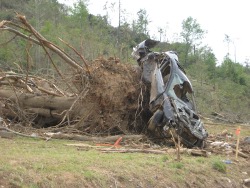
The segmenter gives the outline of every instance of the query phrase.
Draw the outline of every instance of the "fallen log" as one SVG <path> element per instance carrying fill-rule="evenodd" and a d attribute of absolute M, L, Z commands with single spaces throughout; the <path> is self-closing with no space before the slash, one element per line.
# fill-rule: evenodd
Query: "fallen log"
<path fill-rule="evenodd" d="M 62 119 L 64 116 L 66 112 L 67 111 L 53 110 L 41 108 L 30 108 L 26 110 L 28 111 L 26 112 L 33 113 L 34 113 L 41 116 L 45 117 L 49 117 L 57 119 Z"/>
<path fill-rule="evenodd" d="M 75 97 L 68 97 L 62 96 L 64 97 L 50 96 L 52 95 L 37 96 L 36 94 L 24 93 L 23 93 L 19 91 L 15 91 L 8 89 L 1 89 L 0 92 L 0 98 L 4 98 L 12 101 L 17 103 L 18 104 L 23 107 L 36 108 L 42 108 L 53 109 L 62 110 L 69 109 L 74 101 L 75 101 Z"/>
<path fill-rule="evenodd" d="M 103 137 L 96 137 L 81 135 L 72 134 L 54 133 L 44 133 L 48 136 L 53 139 L 64 139 L 71 140 L 84 141 L 88 141 L 102 143 L 113 143 L 119 139 L 121 136 L 123 139 L 124 140 L 140 140 L 145 139 L 145 136 L 143 135 L 119 135 Z"/>
<path fill-rule="evenodd" d="M 244 158 L 246 158 L 250 157 L 250 156 L 240 151 L 238 151 L 238 155 Z M 236 153 L 236 151 L 237 150 L 233 149 L 233 152 Z"/>
<path fill-rule="evenodd" d="M 39 116 L 41 116 L 47 118 L 53 118 L 55 120 L 60 120 L 65 116 L 66 112 L 67 111 L 53 110 L 41 108 L 29 108 L 27 109 L 22 111 L 23 113 L 28 114 L 35 114 Z M 14 112 L 14 111 L 8 108 L 2 108 L 1 111 L 1 115 L 5 116 L 3 117 L 13 118 L 18 117 L 19 114 Z"/>
<path fill-rule="evenodd" d="M 66 144 L 66 146 L 72 146 L 80 148 L 96 148 L 94 149 L 99 148 L 103 146 L 97 146 L 83 143 L 77 143 L 73 144 Z"/>
<path fill-rule="evenodd" d="M 101 148 L 96 150 L 99 150 L 104 153 L 145 153 L 160 154 L 167 154 L 167 151 L 158 150 L 148 149 L 120 149 L 104 148 Z"/>
<path fill-rule="evenodd" d="M 123 149 L 105 148 L 97 148 L 97 150 L 98 150 L 105 153 L 144 153 L 161 154 L 172 154 L 177 152 L 177 150 L 175 149 L 169 148 L 171 149 L 154 150 L 156 149 Z M 186 153 L 187 154 L 195 156 L 199 156 L 208 157 L 208 152 L 204 150 L 197 150 L 191 149 L 181 148 L 179 152 L 180 152 L 180 154 Z"/>
<path fill-rule="evenodd" d="M 74 120 L 87 114 L 90 109 L 86 103 L 81 102 L 81 94 L 77 97 L 58 96 L 48 95 L 39 95 L 31 93 L 24 93 L 21 91 L 16 91 L 9 89 L 4 88 L 0 90 L 0 98 L 4 101 L 1 107 L 0 112 L 3 117 L 9 117 L 7 118 L 22 120 L 31 117 L 31 119 L 35 120 L 34 117 L 49 118 L 53 122 L 57 122 L 56 124 L 61 121 L 63 122 L 67 120 L 69 121 Z"/>
<path fill-rule="evenodd" d="M 189 151 L 191 155 L 195 156 L 199 156 L 208 157 L 209 155 L 209 153 L 205 150 L 197 150 L 193 149 Z"/>
<path fill-rule="evenodd" d="M 18 136 L 27 137 L 40 139 L 47 140 L 45 141 L 49 140 L 49 138 L 43 137 L 36 135 L 31 135 L 20 133 L 6 127 L 0 126 L 0 137 L 7 138 L 15 138 L 13 137 L 17 135 Z M 2 130 L 4 131 L 1 131 Z"/>

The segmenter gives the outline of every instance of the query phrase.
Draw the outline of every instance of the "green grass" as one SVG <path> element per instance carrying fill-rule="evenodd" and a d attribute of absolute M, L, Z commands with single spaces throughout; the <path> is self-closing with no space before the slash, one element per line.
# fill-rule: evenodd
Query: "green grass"
<path fill-rule="evenodd" d="M 216 178 L 222 174 L 221 172 L 226 173 L 225 164 L 220 162 L 223 158 L 219 156 L 212 156 L 208 158 L 200 157 L 196 157 L 188 155 L 181 155 L 181 161 L 176 161 L 176 154 L 170 154 L 159 155 L 155 154 L 131 153 L 102 153 L 95 149 L 87 150 L 79 150 L 75 147 L 65 145 L 71 143 L 76 143 L 75 141 L 61 140 L 54 140 L 46 141 L 29 138 L 17 137 L 13 139 L 4 139 L 0 138 L 0 185 L 4 184 L 22 187 L 84 187 L 111 187 L 119 186 L 134 187 L 138 186 L 147 187 L 159 187 L 170 186 L 174 184 L 185 187 L 185 183 L 195 176 L 202 174 L 207 176 Z M 200 178 L 200 184 L 203 184 L 204 178 Z"/>
<path fill-rule="evenodd" d="M 161 159 L 163 163 L 164 162 L 165 162 L 169 160 L 169 157 L 167 155 L 163 155 Z"/>
<path fill-rule="evenodd" d="M 219 160 L 215 160 L 217 161 L 214 161 L 212 165 L 214 169 L 220 172 L 225 173 L 226 173 L 226 169 L 227 169 L 226 165 L 223 161 Z"/>
<path fill-rule="evenodd" d="M 208 131 L 209 135 L 214 135 L 222 133 L 223 131 L 227 131 L 227 133 L 232 135 L 233 136 L 229 138 L 230 140 L 228 141 L 236 141 L 237 137 L 235 133 L 239 125 L 241 128 L 240 134 L 240 138 L 243 138 L 250 135 L 250 126 L 243 125 L 237 124 L 231 125 L 233 124 L 206 124 L 206 122 L 205 121 L 205 126 Z"/>
<path fill-rule="evenodd" d="M 184 165 L 182 162 L 172 162 L 169 166 L 172 168 L 181 169 L 185 166 Z"/>

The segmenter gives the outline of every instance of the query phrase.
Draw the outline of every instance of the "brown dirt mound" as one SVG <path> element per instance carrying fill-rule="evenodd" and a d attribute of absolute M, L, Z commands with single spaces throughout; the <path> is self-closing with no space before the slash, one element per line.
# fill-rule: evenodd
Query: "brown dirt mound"
<path fill-rule="evenodd" d="M 86 115 L 87 117 L 83 123 L 79 124 L 77 128 L 85 132 L 107 134 L 126 133 L 131 125 L 135 119 L 135 114 L 138 106 L 137 104 L 140 88 L 140 75 L 138 67 L 130 64 L 123 64 L 116 60 L 112 58 L 108 59 L 99 58 L 91 64 L 91 74 L 90 78 L 89 91 L 84 101 L 84 107 L 90 109 Z"/>

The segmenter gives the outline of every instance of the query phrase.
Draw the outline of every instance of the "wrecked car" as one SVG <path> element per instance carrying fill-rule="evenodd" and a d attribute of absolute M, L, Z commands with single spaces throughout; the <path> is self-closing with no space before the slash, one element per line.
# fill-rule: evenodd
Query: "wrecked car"
<path fill-rule="evenodd" d="M 194 93 L 193 88 L 184 70 L 179 63 L 177 54 L 173 51 L 161 52 L 154 52 L 150 50 L 159 43 L 158 41 L 147 39 L 136 46 L 133 50 L 132 55 L 137 61 L 142 70 L 142 80 L 145 85 L 148 85 L 148 91 L 150 96 L 149 105 L 149 109 L 152 113 L 152 115 L 148 122 L 147 128 L 148 132 L 155 133 L 157 132 L 164 136 L 169 137 L 170 134 L 176 138 L 179 138 L 181 143 L 188 147 L 204 147 L 208 134 L 202 122 L 197 113 L 194 98 Z"/>

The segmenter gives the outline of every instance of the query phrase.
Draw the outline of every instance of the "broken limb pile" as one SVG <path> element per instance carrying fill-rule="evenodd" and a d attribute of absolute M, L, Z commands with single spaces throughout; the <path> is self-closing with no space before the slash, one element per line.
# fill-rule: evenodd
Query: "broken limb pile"
<path fill-rule="evenodd" d="M 23 15 L 17 14 L 17 23 L 6 21 L 0 22 L 0 32 L 9 32 L 16 36 L 32 42 L 43 47 L 46 54 L 49 58 L 58 76 L 56 78 L 48 80 L 31 74 L 23 70 L 19 73 L 2 71 L 0 74 L 0 97 L 1 107 L 0 112 L 2 118 L 10 120 L 11 123 L 18 122 L 27 127 L 31 126 L 37 128 L 57 127 L 56 128 L 67 126 L 81 134 L 86 134 L 86 133 L 102 135 L 127 134 L 131 129 L 135 130 L 137 126 L 145 126 L 145 124 L 140 123 L 141 119 L 137 116 L 140 111 L 138 108 L 138 98 L 140 91 L 140 73 L 135 66 L 128 64 L 121 64 L 117 58 L 112 58 L 106 59 L 101 57 L 91 62 L 87 62 L 81 54 L 73 47 L 62 40 L 79 58 L 81 63 L 75 60 L 57 45 L 49 41 L 31 26 Z M 54 62 L 50 55 L 49 50 L 55 53 L 70 67 L 66 74 L 60 70 Z"/>
<path fill-rule="evenodd" d="M 18 74 L 5 72 L 1 74 L 0 84 L 1 112 L 1 116 L 13 120 L 26 123 L 36 127 L 47 127 L 56 126 L 60 127 L 65 126 L 72 125 L 80 131 L 87 133 L 112 134 L 126 133 L 129 126 L 131 126 L 135 117 L 135 113 L 137 109 L 138 85 L 136 82 L 137 76 L 136 70 L 131 65 L 116 64 L 109 60 L 99 59 L 91 63 L 91 77 L 88 81 L 88 86 L 84 88 L 78 93 L 70 93 L 56 86 L 49 81 L 42 78 L 29 76 Z M 79 89 L 81 85 L 80 74 L 77 74 L 71 82 Z"/>

